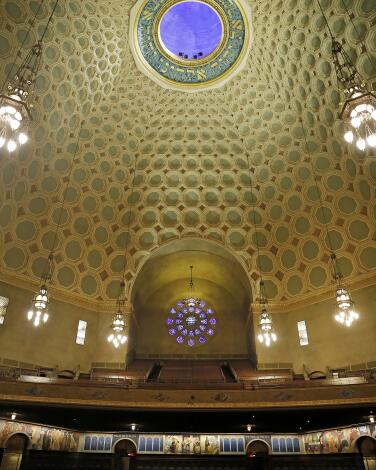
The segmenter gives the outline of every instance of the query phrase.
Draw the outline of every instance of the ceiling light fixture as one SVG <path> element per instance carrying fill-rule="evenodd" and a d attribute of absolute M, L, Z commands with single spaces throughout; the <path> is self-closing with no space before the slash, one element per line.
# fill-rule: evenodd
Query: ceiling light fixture
<path fill-rule="evenodd" d="M 341 109 L 339 113 L 339 117 L 345 124 L 344 138 L 347 143 L 354 144 L 361 152 L 369 148 L 376 148 L 376 95 L 368 88 L 367 84 L 358 71 L 350 57 L 343 48 L 342 44 L 335 39 L 326 16 L 319 0 L 318 1 L 319 6 L 323 16 L 332 41 L 332 57 L 336 75 L 339 85 L 343 91 L 344 95 L 344 101 Z"/>
<path fill-rule="evenodd" d="M 78 152 L 80 136 L 83 124 L 82 120 L 78 132 L 75 151 L 72 160 L 67 179 L 67 183 L 63 193 L 63 198 L 60 204 L 60 210 L 52 242 L 50 251 L 40 278 L 39 287 L 31 302 L 31 307 L 27 313 L 27 320 L 33 323 L 34 327 L 38 327 L 42 324 L 45 324 L 49 318 L 49 313 L 48 308 L 50 300 L 49 299 L 48 285 L 51 281 L 54 268 L 54 255 L 56 248 L 58 235 L 62 222 L 66 199 L 70 182 L 72 171 L 75 164 L 77 152 Z"/>
<path fill-rule="evenodd" d="M 275 332 L 273 324 L 271 315 L 268 311 L 267 306 L 268 301 L 265 292 L 265 287 L 264 282 L 262 279 L 260 282 L 259 303 L 261 308 L 261 312 L 259 317 L 258 330 L 258 341 L 268 347 L 273 343 L 277 341 L 277 336 Z"/>
<path fill-rule="evenodd" d="M 28 140 L 28 130 L 32 119 L 31 112 L 32 105 L 30 98 L 40 67 L 42 52 L 42 44 L 55 11 L 59 0 L 56 0 L 54 7 L 50 15 L 42 35 L 38 41 L 30 50 L 16 72 L 13 78 L 7 85 L 7 94 L 3 94 L 3 90 L 7 81 L 10 77 L 11 71 L 3 84 L 0 96 L 0 149 L 5 148 L 10 153 L 14 152 L 18 147 L 24 145 Z M 34 24 L 35 17 L 30 27 Z"/>
<path fill-rule="evenodd" d="M 120 346 L 125 344 L 127 340 L 127 336 L 125 333 L 126 326 L 125 317 L 123 311 L 124 306 L 125 302 L 124 295 L 125 283 L 123 279 L 120 284 L 120 293 L 119 297 L 117 301 L 117 311 L 114 316 L 110 329 L 111 331 L 107 338 L 108 342 L 112 344 L 116 349 Z"/>
<path fill-rule="evenodd" d="M 336 256 L 333 252 L 331 256 L 334 272 L 334 278 L 337 284 L 336 289 L 336 296 L 337 312 L 335 315 L 335 320 L 341 324 L 350 327 L 355 320 L 359 319 L 359 314 L 355 311 L 354 307 L 354 303 L 352 299 L 350 294 L 344 285 L 343 280 L 343 275 L 339 270 L 337 266 L 337 261 Z"/>
<path fill-rule="evenodd" d="M 110 332 L 106 340 L 117 349 L 121 346 L 125 344 L 128 338 L 126 331 L 127 327 L 124 309 L 126 302 L 126 292 L 125 285 L 127 263 L 127 259 L 130 234 L 130 226 L 132 222 L 133 211 L 135 202 L 133 202 L 137 164 L 137 158 L 135 155 L 134 160 L 133 176 L 131 183 L 131 193 L 128 201 L 130 201 L 130 210 L 128 214 L 127 229 L 127 235 L 124 253 L 123 270 L 119 288 L 119 294 L 117 300 L 117 309 L 110 327 Z"/>

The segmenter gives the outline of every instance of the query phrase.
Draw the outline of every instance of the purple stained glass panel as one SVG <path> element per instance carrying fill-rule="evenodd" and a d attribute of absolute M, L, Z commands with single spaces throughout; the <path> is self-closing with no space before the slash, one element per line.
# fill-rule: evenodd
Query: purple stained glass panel
<path fill-rule="evenodd" d="M 200 305 L 203 302 L 199 299 L 187 299 L 180 302 L 181 306 L 180 310 L 177 310 L 178 313 L 172 317 L 167 317 L 166 322 L 169 327 L 169 335 L 176 336 L 176 340 L 179 344 L 183 344 L 190 347 L 205 344 L 210 336 L 215 335 L 215 328 L 217 321 L 214 316 L 207 317 L 207 311 L 203 311 Z M 211 316 L 215 313 L 212 309 L 207 309 L 212 312 Z"/>

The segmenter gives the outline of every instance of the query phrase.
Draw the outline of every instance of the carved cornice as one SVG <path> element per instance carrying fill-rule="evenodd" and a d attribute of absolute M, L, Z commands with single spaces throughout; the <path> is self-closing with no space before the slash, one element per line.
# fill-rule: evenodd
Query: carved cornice
<path fill-rule="evenodd" d="M 58 288 L 53 285 L 49 288 L 53 299 L 70 304 L 81 307 L 94 312 L 113 313 L 116 306 L 116 301 L 99 301 L 83 297 L 82 295 Z M 269 308 L 271 312 L 288 312 L 334 298 L 334 285 L 332 284 L 322 289 L 318 289 L 313 293 L 309 293 L 297 296 L 296 299 L 287 300 L 284 302 L 269 302 Z M 4 268 L 0 268 L 0 281 L 29 291 L 33 293 L 39 285 L 39 280 L 34 278 L 28 278 L 23 275 L 4 270 Z M 369 272 L 371 273 L 362 274 L 355 278 L 346 280 L 346 285 L 353 290 L 357 290 L 371 286 L 376 284 L 376 272 Z M 132 304 L 128 303 L 125 306 L 125 313 L 131 313 L 133 309 Z M 254 312 L 259 312 L 259 304 L 253 303 L 250 310 Z"/>
<path fill-rule="evenodd" d="M 51 384 L 30 382 L 18 382 L 0 381 L 0 401 L 6 401 L 53 404 L 110 407 L 160 409 L 180 409 L 184 408 L 201 409 L 247 409 L 251 406 L 255 409 L 324 406 L 343 406 L 365 404 L 371 405 L 376 404 L 376 383 L 359 385 L 331 386 L 318 386 L 295 388 L 267 388 L 252 390 L 221 389 L 211 390 L 137 389 L 133 388 L 96 386 L 70 382 L 66 384 L 56 383 Z"/>

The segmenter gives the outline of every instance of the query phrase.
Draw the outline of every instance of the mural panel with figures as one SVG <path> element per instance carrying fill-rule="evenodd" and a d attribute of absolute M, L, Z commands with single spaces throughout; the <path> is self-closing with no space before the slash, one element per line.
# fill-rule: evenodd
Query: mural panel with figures
<path fill-rule="evenodd" d="M 6 442 L 10 436 L 16 433 L 21 433 L 26 435 L 30 440 L 32 449 L 39 450 L 48 450 L 70 452 L 74 452 L 78 451 L 79 439 L 80 434 L 72 431 L 50 427 L 45 427 L 36 425 L 3 420 L 5 421 L 0 421 L 0 448 L 5 447 Z"/>
<path fill-rule="evenodd" d="M 334 430 L 329 430 L 305 434 L 304 437 L 304 442 L 305 452 L 311 454 L 340 453 L 353 452 L 356 440 L 361 436 L 368 435 L 374 437 L 376 440 L 376 429 L 375 425 L 363 425 L 353 427 Z"/>
<path fill-rule="evenodd" d="M 245 434 L 226 435 L 176 434 L 162 435 L 164 434 L 80 433 L 70 430 L 5 420 L 0 420 L 0 448 L 4 448 L 9 437 L 16 433 L 23 433 L 29 438 L 31 449 L 68 452 L 81 452 L 112 453 L 116 443 L 124 438 L 133 442 L 139 454 L 179 454 L 202 455 L 245 455 L 248 446 L 252 441 L 261 440 L 268 445 L 272 454 L 317 454 L 353 452 L 358 438 L 367 435 L 376 439 L 376 424 L 359 425 L 345 428 L 319 431 L 297 435 Z"/>
<path fill-rule="evenodd" d="M 164 442 L 164 454 L 205 454 L 214 455 L 219 454 L 218 436 L 212 435 L 166 435 Z"/>

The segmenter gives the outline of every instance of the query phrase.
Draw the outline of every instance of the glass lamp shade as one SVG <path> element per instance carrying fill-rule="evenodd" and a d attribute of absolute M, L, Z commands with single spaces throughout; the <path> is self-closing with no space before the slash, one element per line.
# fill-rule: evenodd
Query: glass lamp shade
<path fill-rule="evenodd" d="M 127 340 L 127 336 L 125 333 L 125 320 L 124 316 L 122 312 L 118 312 L 115 316 L 111 325 L 111 332 L 107 338 L 108 342 L 113 344 L 112 345 L 116 348 L 122 345 L 124 345 Z"/>
<path fill-rule="evenodd" d="M 20 146 L 24 145 L 28 140 L 27 131 L 31 120 L 31 116 L 24 98 L 23 90 L 13 90 L 9 96 L 4 95 L 0 95 L 0 150 L 4 149 L 11 153 L 15 151 Z"/>
<path fill-rule="evenodd" d="M 344 138 L 347 143 L 356 145 L 357 150 L 364 151 L 368 148 L 376 148 L 376 97 L 373 93 L 355 88 L 353 88 L 348 91 L 346 100 L 339 117 L 344 120 L 345 124 Z"/>
<path fill-rule="evenodd" d="M 335 320 L 341 324 L 346 325 L 344 326 L 350 327 L 354 321 L 358 319 L 359 315 L 354 309 L 354 304 L 347 289 L 342 286 L 338 286 L 336 292 L 336 296 L 337 312 L 335 316 Z"/>
<path fill-rule="evenodd" d="M 34 297 L 32 301 L 32 305 L 30 309 L 27 314 L 27 319 L 33 323 L 36 328 L 42 324 L 47 322 L 49 317 L 48 308 L 49 301 L 47 288 L 43 284 L 39 290 Z"/>
<path fill-rule="evenodd" d="M 274 330 L 272 319 L 270 315 L 264 307 L 260 315 L 258 327 L 258 341 L 268 347 L 273 343 L 277 341 L 277 336 Z"/>

